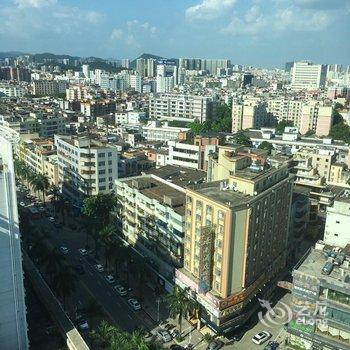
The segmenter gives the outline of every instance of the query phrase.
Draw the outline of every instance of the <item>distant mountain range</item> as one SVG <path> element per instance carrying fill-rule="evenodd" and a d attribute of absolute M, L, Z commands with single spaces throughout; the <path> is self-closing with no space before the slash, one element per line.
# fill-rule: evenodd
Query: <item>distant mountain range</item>
<path fill-rule="evenodd" d="M 81 59 L 85 61 L 85 62 L 89 62 L 104 61 L 105 59 L 97 57 L 86 57 L 72 56 L 65 54 L 41 53 L 32 54 L 19 51 L 10 51 L 6 52 L 0 52 L 0 59 L 8 58 L 12 58 L 23 55 L 28 55 L 33 56 L 34 62 L 42 62 L 46 59 L 58 60 L 59 59 L 66 59 L 77 60 Z M 131 68 L 136 68 L 136 59 L 142 58 L 146 60 L 152 58 L 156 60 L 167 60 L 168 58 L 152 54 L 147 53 L 143 53 L 138 57 L 131 61 L 130 64 Z M 168 60 L 173 60 L 177 61 L 177 59 L 172 59 L 172 58 Z M 109 58 L 105 60 L 110 60 Z"/>

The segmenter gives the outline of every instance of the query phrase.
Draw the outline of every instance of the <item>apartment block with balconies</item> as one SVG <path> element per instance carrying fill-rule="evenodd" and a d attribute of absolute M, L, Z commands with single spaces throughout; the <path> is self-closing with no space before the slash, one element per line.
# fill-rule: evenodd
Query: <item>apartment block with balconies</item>
<path fill-rule="evenodd" d="M 164 287 L 170 290 L 174 281 L 174 269 L 183 266 L 183 241 L 185 224 L 185 190 L 181 187 L 173 184 L 154 175 L 145 175 L 124 179 L 116 180 L 116 189 L 118 201 L 118 223 L 126 242 L 131 245 L 141 254 L 150 261 L 152 266 L 163 281 Z"/>
<path fill-rule="evenodd" d="M 113 185 L 118 176 L 118 152 L 116 147 L 102 142 L 90 135 L 80 136 L 67 136 L 55 135 L 55 143 L 57 150 L 58 172 L 59 183 L 62 189 L 62 193 L 73 201 L 76 205 L 81 206 L 83 200 L 86 196 L 95 195 L 99 193 L 108 193 L 113 189 Z"/>

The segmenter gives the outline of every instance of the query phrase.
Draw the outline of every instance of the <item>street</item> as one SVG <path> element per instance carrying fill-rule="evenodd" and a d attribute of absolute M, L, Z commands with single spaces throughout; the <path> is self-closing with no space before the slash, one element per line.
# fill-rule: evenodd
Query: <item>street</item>
<path fill-rule="evenodd" d="M 77 309 L 82 309 L 91 299 L 95 299 L 100 305 L 111 323 L 116 325 L 127 332 L 131 332 L 137 328 L 141 327 L 155 334 L 161 327 L 157 325 L 158 318 L 165 319 L 175 327 L 178 321 L 168 318 L 164 300 L 160 299 L 158 305 L 155 296 L 150 288 L 144 285 L 142 299 L 142 309 L 138 311 L 133 310 L 127 301 L 131 296 L 136 298 L 140 296 L 136 289 L 136 285 L 130 277 L 130 284 L 132 289 L 127 296 L 122 297 L 113 289 L 114 284 L 108 283 L 105 277 L 109 271 L 98 272 L 94 266 L 95 262 L 104 265 L 104 258 L 97 261 L 90 255 L 82 256 L 77 249 L 85 248 L 86 240 L 85 233 L 79 229 L 81 225 L 75 217 L 70 215 L 61 215 L 56 212 L 55 222 L 50 222 L 49 217 L 52 213 L 52 207 L 49 213 L 33 221 L 34 226 L 45 234 L 46 238 L 52 247 L 59 247 L 63 246 L 69 249 L 68 253 L 63 255 L 69 266 L 83 265 L 85 273 L 78 275 L 77 287 L 73 296 L 67 299 L 67 311 L 74 322 Z M 272 334 L 271 340 L 276 340 L 281 344 L 279 349 L 286 349 L 283 345 L 286 333 L 283 327 L 286 319 L 279 319 L 267 325 L 257 321 L 255 326 L 246 332 L 240 341 L 232 342 L 222 338 L 225 344 L 224 349 L 263 349 L 266 344 L 256 345 L 251 340 L 253 336 L 263 330 L 267 331 Z M 191 327 L 186 319 L 182 324 L 184 339 L 180 344 L 183 346 L 189 343 L 195 344 L 195 349 L 202 350 L 206 349 L 208 345 L 203 339 L 203 335 Z M 29 203 L 22 192 L 18 192 L 19 202 Z M 290 294 L 285 294 L 281 301 L 288 305 L 290 304 Z M 279 303 L 273 308 L 278 315 Z M 169 346 L 175 343 L 175 340 L 164 345 Z M 82 335 L 88 339 L 87 334 Z M 48 209 L 52 204 L 47 204 Z"/>

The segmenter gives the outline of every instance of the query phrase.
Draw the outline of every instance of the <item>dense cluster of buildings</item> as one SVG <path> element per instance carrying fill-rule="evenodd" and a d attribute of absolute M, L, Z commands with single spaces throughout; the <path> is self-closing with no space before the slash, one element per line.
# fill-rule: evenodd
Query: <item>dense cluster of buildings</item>
<path fill-rule="evenodd" d="M 293 272 L 293 311 L 307 305 L 311 310 L 320 301 L 328 301 L 327 326 L 320 324 L 301 328 L 294 319 L 288 326 L 291 343 L 307 350 L 311 344 L 323 344 L 330 349 L 350 345 L 349 316 L 349 286 L 350 238 L 349 230 L 350 162 L 349 145 L 340 140 L 334 140 L 328 135 L 339 109 L 345 123 L 349 122 L 350 72 L 337 66 L 318 65 L 308 62 L 293 62 L 286 66 L 286 71 L 258 69 L 233 65 L 226 59 L 181 58 L 177 60 L 160 60 L 153 58 L 140 58 L 135 61 L 121 60 L 118 73 L 90 67 L 86 62 L 76 70 L 64 69 L 65 63 L 35 65 L 25 58 L 19 58 L 16 65 L 0 67 L 0 127 L 14 134 L 18 142 L 13 153 L 32 171 L 46 175 L 51 185 L 56 186 L 66 200 L 79 209 L 86 197 L 103 193 L 115 193 L 118 203 L 115 213 L 115 223 L 119 233 L 118 238 L 142 255 L 154 274 L 155 282 L 169 291 L 176 285 L 190 290 L 189 296 L 199 303 L 197 327 L 205 326 L 219 334 L 227 334 L 240 328 L 259 309 L 258 299 L 269 299 L 277 285 L 305 252 L 302 243 L 316 231 L 315 241 L 320 240 L 304 261 Z M 219 120 L 218 111 L 224 103 L 232 109 L 232 129 L 207 132 L 195 132 L 192 125 L 208 125 Z M 0 153 L 0 181 L 9 167 L 8 160 Z M 275 126 L 282 122 L 292 123 L 281 132 Z M 328 274 L 322 272 L 326 263 L 333 268 Z M 23 292 L 20 280 L 10 287 L 19 289 Z M 240 143 L 237 134 L 249 141 Z M 16 340 L 23 341 L 20 337 L 18 326 Z M 26 317 L 16 315 L 23 323 Z"/>

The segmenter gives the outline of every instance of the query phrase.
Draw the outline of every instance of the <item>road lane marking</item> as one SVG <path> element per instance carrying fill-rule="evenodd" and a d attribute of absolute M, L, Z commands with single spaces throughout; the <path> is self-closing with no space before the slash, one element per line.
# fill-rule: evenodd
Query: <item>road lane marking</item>
<path fill-rule="evenodd" d="M 127 317 L 128 315 L 128 318 L 132 320 L 132 318 L 128 313 Z"/>

